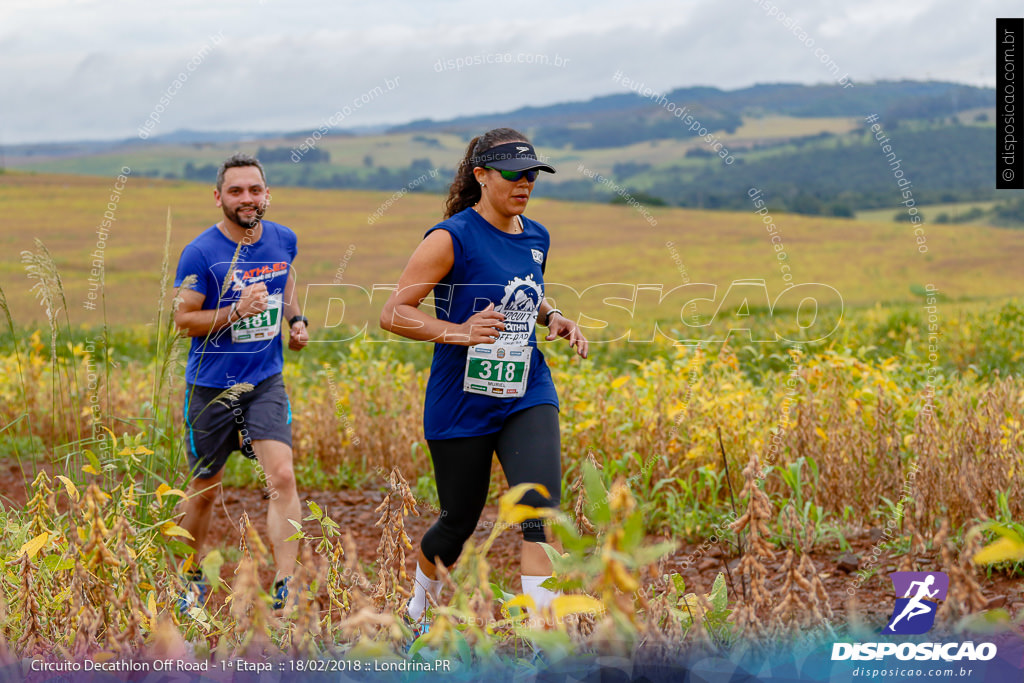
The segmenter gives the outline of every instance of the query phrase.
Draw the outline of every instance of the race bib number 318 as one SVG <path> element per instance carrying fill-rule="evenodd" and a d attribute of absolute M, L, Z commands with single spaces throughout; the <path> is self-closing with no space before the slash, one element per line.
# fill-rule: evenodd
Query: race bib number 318
<path fill-rule="evenodd" d="M 528 346 L 502 346 L 481 344 L 468 348 L 463 390 L 467 392 L 506 398 L 515 398 L 525 394 L 532 348 Z"/>

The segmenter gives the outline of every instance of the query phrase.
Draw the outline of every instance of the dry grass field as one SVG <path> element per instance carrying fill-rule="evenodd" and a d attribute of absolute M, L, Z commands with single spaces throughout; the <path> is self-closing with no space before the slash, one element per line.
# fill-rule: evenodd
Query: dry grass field
<path fill-rule="evenodd" d="M 795 283 L 824 283 L 838 291 L 847 307 L 918 301 L 910 287 L 931 284 L 950 299 L 997 300 L 1023 291 L 1024 275 L 1014 257 L 1024 248 L 1024 232 L 976 226 L 925 226 L 928 253 L 920 254 L 910 225 L 780 214 L 771 216 L 778 236 L 775 246 L 762 217 L 753 212 L 734 213 L 652 208 L 653 226 L 632 207 L 536 200 L 527 214 L 549 227 L 552 240 L 547 280 L 581 290 L 603 283 L 662 284 L 664 292 L 687 282 L 716 284 L 715 300 L 720 302 L 734 280 L 762 279 L 773 300 L 785 287 L 777 249 L 780 241 Z M 352 288 L 318 288 L 308 307 L 322 328 L 327 304 L 315 297 L 327 291 L 345 292 L 346 322 L 374 321 L 382 296 L 348 296 L 394 282 L 424 231 L 440 219 L 442 196 L 410 193 L 400 198 L 371 226 L 367 220 L 391 195 L 386 193 L 283 188 L 276 190 L 268 217 L 296 229 L 301 250 L 295 265 L 304 297 L 309 285 L 348 285 Z M 63 277 L 69 303 L 80 322 L 100 321 L 99 312 L 82 310 L 97 234 L 115 178 L 0 173 L 0 238 L 5 256 L 0 263 L 0 280 L 19 325 L 43 321 L 43 313 L 35 302 L 18 255 L 40 239 L 54 255 Z M 148 323 L 157 302 L 168 210 L 172 217 L 171 268 L 184 244 L 220 217 L 208 185 L 130 177 L 117 205 L 114 223 L 102 252 L 106 273 L 107 318 L 111 324 Z M 612 307 L 603 307 L 604 314 L 618 315 Z"/>

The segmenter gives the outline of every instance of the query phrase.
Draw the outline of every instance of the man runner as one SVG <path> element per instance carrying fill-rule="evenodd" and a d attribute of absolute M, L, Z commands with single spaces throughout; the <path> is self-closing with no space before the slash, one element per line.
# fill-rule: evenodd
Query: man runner
<path fill-rule="evenodd" d="M 206 599 L 206 583 L 197 562 L 208 531 L 212 507 L 220 491 L 223 468 L 230 454 L 236 450 L 258 461 L 269 497 L 267 527 L 277 569 L 273 590 L 274 609 L 284 607 L 299 542 L 285 540 L 295 532 L 289 521 L 302 518 L 293 469 L 290 404 L 282 378 L 282 319 L 290 322 L 289 348 L 299 351 L 308 343 L 307 319 L 301 315 L 294 294 L 295 283 L 291 265 L 297 253 L 296 233 L 282 225 L 262 219 L 271 199 L 261 163 L 249 155 L 237 154 L 227 159 L 219 169 L 213 198 L 225 217 L 193 240 L 182 251 L 174 284 L 180 288 L 188 276 L 195 275 L 195 283 L 180 290 L 181 301 L 175 313 L 175 325 L 192 340 L 187 362 L 185 403 L 186 439 L 191 479 L 180 525 L 193 536 L 187 543 L 196 551 L 182 565 L 187 588 L 177 606 L 183 612 Z M 223 393 L 240 382 L 254 385 L 253 390 Z"/>

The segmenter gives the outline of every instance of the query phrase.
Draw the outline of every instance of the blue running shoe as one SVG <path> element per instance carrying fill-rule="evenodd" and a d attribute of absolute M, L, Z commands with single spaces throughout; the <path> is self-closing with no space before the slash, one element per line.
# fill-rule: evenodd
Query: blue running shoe
<path fill-rule="evenodd" d="M 201 569 L 183 572 L 182 578 L 185 586 L 178 599 L 177 603 L 177 607 L 179 614 L 187 614 L 192 607 L 200 607 L 204 606 L 208 595 L 209 586 Z"/>
<path fill-rule="evenodd" d="M 408 612 L 408 603 L 407 610 L 403 617 L 405 624 L 412 632 L 412 636 L 405 648 L 407 652 L 414 642 L 419 638 L 430 631 L 431 621 L 428 617 L 426 612 L 418 619 L 413 619 Z"/>
<path fill-rule="evenodd" d="M 273 600 L 272 606 L 274 610 L 279 610 L 284 608 L 289 594 L 288 586 L 287 584 L 291 578 L 290 576 L 277 580 L 274 585 Z"/>

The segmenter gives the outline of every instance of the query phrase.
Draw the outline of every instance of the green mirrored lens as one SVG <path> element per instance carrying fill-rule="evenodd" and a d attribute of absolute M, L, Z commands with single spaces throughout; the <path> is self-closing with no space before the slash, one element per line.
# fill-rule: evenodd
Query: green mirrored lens
<path fill-rule="evenodd" d="M 511 171 L 495 169 L 492 167 L 486 167 L 492 170 L 497 170 L 505 180 L 512 182 L 517 182 L 525 175 L 528 182 L 534 182 L 539 174 L 539 169 L 534 169 L 523 171 Z"/>

